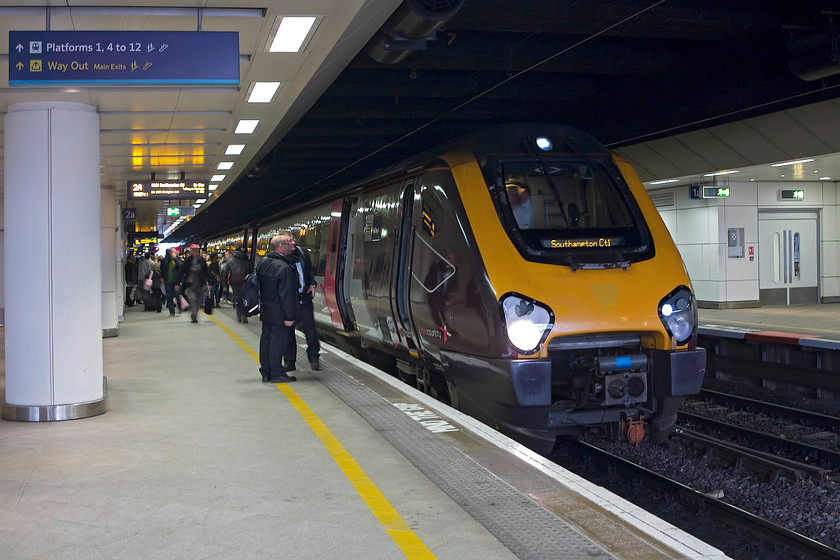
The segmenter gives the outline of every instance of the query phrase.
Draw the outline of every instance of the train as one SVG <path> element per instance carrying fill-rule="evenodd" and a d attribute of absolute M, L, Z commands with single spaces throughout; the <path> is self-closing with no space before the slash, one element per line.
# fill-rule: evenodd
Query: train
<path fill-rule="evenodd" d="M 242 245 L 257 262 L 269 249 L 269 240 L 280 231 L 290 231 L 309 250 L 316 273 L 315 318 L 321 339 L 347 350 L 543 454 L 549 453 L 559 438 L 593 432 L 604 437 L 662 443 L 673 427 L 681 398 L 699 393 L 705 370 L 705 350 L 697 345 L 697 303 L 684 263 L 664 223 L 631 165 L 586 133 L 568 126 L 548 124 L 508 124 L 484 129 L 408 159 L 300 207 L 203 242 L 213 251 Z"/>

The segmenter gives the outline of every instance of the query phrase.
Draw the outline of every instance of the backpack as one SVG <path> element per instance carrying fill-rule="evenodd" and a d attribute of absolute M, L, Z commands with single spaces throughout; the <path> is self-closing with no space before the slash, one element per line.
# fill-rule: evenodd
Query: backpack
<path fill-rule="evenodd" d="M 260 310 L 260 281 L 256 272 L 247 275 L 240 291 L 234 303 L 237 313 L 244 316 L 249 317 L 259 314 Z"/>

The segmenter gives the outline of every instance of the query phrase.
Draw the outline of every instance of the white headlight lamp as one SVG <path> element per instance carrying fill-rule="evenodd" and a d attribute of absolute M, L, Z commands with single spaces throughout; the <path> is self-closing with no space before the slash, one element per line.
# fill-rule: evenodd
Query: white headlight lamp
<path fill-rule="evenodd" d="M 522 354 L 535 353 L 552 328 L 554 320 L 554 314 L 548 306 L 537 301 L 517 293 L 512 292 L 504 295 L 500 298 L 500 305 L 504 320 L 508 339 L 515 350 Z"/>
<path fill-rule="evenodd" d="M 659 302 L 659 316 L 669 335 L 676 339 L 678 345 L 686 344 L 696 331 L 697 325 L 697 311 L 693 293 L 685 286 L 679 286 Z"/>

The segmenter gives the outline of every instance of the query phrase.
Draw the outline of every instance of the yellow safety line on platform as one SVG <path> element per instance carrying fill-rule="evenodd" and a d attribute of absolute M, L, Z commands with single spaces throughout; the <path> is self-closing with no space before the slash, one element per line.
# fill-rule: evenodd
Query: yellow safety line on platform
<path fill-rule="evenodd" d="M 276 383 L 278 388 L 295 408 L 310 428 L 321 441 L 336 463 L 354 487 L 371 511 L 407 558 L 421 560 L 435 560 L 434 555 L 411 529 L 373 482 L 327 427 L 290 386 L 284 383 Z M 259 363 L 259 355 L 231 330 L 211 315 L 207 316 L 233 339 L 255 362 Z"/>

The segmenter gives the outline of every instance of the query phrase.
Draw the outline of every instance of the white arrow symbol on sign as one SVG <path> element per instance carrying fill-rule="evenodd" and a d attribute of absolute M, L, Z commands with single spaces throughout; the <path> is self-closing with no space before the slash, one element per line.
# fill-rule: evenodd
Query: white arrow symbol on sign
<path fill-rule="evenodd" d="M 16 49 L 19 53 L 20 52 L 23 50 L 23 46 L 20 44 L 19 43 L 16 47 Z"/>

